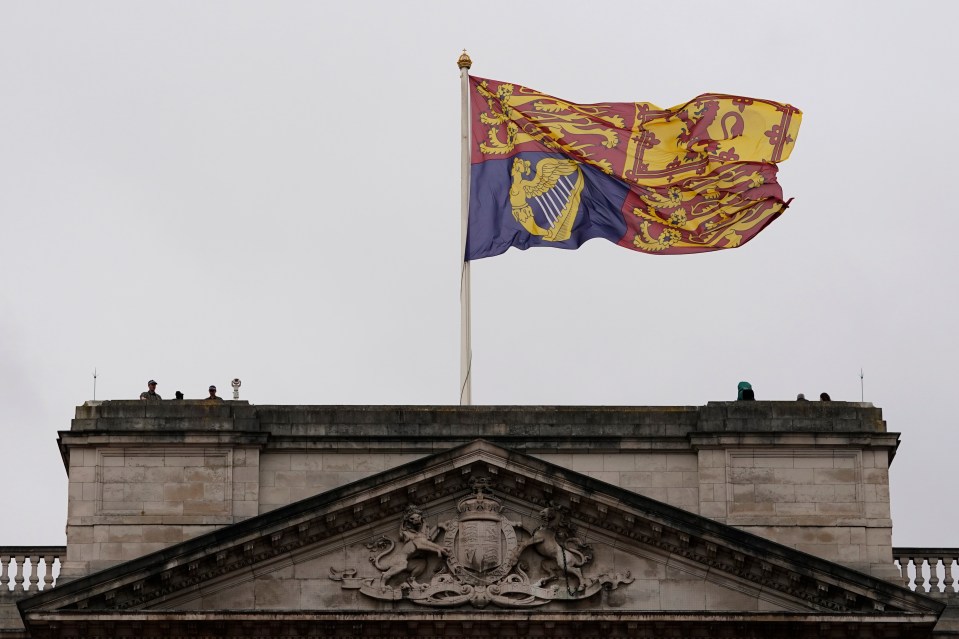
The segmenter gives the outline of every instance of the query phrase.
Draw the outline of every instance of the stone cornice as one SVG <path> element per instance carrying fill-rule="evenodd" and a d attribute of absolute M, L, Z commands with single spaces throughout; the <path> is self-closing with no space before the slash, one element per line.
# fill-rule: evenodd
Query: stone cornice
<path fill-rule="evenodd" d="M 441 614 L 419 611 L 393 611 L 375 612 L 344 610 L 335 612 L 315 611 L 219 611 L 215 612 L 155 611 L 109 613 L 67 611 L 29 613 L 30 634 L 34 639 L 132 637 L 196 638 L 217 637 L 446 637 L 450 636 L 513 637 L 517 638 L 553 636 L 582 638 L 635 637 L 647 639 L 699 637 L 722 637 L 732 639 L 764 639 L 787 636 L 797 639 L 890 639 L 927 637 L 937 619 L 933 614 L 891 614 L 856 615 L 821 613 L 738 613 L 674 612 L 652 613 L 626 610 L 613 612 L 538 612 L 484 611 L 480 617 L 474 612 L 445 611 Z"/>
<path fill-rule="evenodd" d="M 665 437 L 682 438 L 694 432 L 886 432 L 880 409 L 868 404 L 840 402 L 713 402 L 701 407 L 454 406 L 252 406 L 244 402 L 173 402 L 107 401 L 77 407 L 71 431 L 122 430 L 134 431 L 181 430 L 258 431 L 284 436 L 361 436 L 384 437 L 398 436 L 541 437 Z"/>
<path fill-rule="evenodd" d="M 881 448 L 895 451 L 899 443 L 899 433 L 885 432 L 881 433 L 863 432 L 837 433 L 830 432 L 824 433 L 811 432 L 799 433 L 777 433 L 755 432 L 723 433 L 697 433 L 689 434 L 688 440 L 694 449 L 749 447 L 753 448 L 772 447 L 779 449 L 825 447 Z"/>
<path fill-rule="evenodd" d="M 461 445 L 479 438 L 528 453 L 583 452 L 690 451 L 702 446 L 780 444 L 887 447 L 892 455 L 898 443 L 897 434 L 887 433 L 880 410 L 868 404 L 837 402 L 713 402 L 701 407 L 441 406 L 253 406 L 245 402 L 162 401 L 106 401 L 78 406 L 70 431 L 60 432 L 61 453 L 68 467 L 70 447 L 144 444 L 175 442 L 259 445 L 272 450 L 326 450 L 352 448 L 380 452 L 410 452 L 427 454 Z"/>

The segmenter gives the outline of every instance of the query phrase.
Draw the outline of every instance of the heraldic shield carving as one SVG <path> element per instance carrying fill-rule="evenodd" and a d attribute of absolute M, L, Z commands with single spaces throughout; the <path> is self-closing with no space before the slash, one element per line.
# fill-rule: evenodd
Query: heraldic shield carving
<path fill-rule="evenodd" d="M 458 503 L 458 519 L 441 522 L 434 529 L 426 523 L 424 513 L 415 506 L 408 507 L 400 526 L 397 540 L 381 537 L 366 545 L 371 552 L 370 561 L 381 574 L 372 578 L 357 577 L 357 569 L 330 570 L 330 579 L 341 582 L 344 589 L 359 589 L 364 595 L 381 600 L 407 600 L 424 606 L 451 607 L 468 604 L 481 608 L 491 603 L 500 607 L 517 608 L 538 606 L 559 600 L 579 600 L 591 597 L 603 588 L 612 589 L 634 580 L 629 573 L 603 573 L 590 577 L 592 549 L 574 536 L 565 510 L 556 506 L 549 506 L 540 511 L 540 525 L 532 532 L 519 522 L 510 521 L 503 513 L 503 504 L 491 494 L 487 478 L 472 480 L 473 492 Z M 539 557 L 546 575 L 533 581 L 528 574 L 529 566 L 521 558 L 527 550 L 526 557 Z M 432 576 L 426 576 L 432 566 Z"/>

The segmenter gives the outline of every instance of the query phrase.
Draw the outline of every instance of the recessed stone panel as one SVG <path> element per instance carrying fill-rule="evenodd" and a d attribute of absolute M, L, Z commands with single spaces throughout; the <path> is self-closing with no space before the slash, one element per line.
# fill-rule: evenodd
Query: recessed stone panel
<path fill-rule="evenodd" d="M 170 515 L 194 514 L 230 516 L 232 512 L 232 451 L 205 449 L 99 449 L 96 515 Z"/>
<path fill-rule="evenodd" d="M 865 515 L 864 494 L 861 489 L 863 476 L 861 452 L 856 450 L 735 449 L 727 451 L 727 480 L 729 504 L 727 523 L 753 525 L 802 524 L 801 517 L 819 516 L 823 524 L 828 518 L 847 517 L 861 517 Z"/>

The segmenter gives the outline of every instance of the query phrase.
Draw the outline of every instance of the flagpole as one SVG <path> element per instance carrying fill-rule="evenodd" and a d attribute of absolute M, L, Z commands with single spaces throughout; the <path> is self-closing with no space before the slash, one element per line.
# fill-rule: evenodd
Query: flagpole
<path fill-rule="evenodd" d="M 469 70 L 471 66 L 471 60 L 464 49 L 457 62 L 461 76 L 461 248 L 460 252 L 461 264 L 460 298 L 461 306 L 461 327 L 460 372 L 460 405 L 471 405 L 471 320 L 470 297 L 470 263 L 465 258 L 468 223 L 470 164 L 470 151 L 469 140 L 470 128 L 469 105 Z"/>

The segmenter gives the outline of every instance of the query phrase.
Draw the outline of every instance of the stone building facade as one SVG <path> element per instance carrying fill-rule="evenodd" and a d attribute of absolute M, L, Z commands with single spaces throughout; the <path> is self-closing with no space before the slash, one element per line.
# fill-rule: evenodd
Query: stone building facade
<path fill-rule="evenodd" d="M 872 405 L 836 402 L 721 402 L 699 407 L 528 407 L 252 406 L 244 402 L 113 402 L 79 406 L 70 430 L 60 432 L 60 452 L 69 476 L 67 539 L 55 588 L 44 576 L 42 592 L 0 593 L 1 623 L 10 637 L 245 636 L 601 636 L 684 637 L 835 636 L 920 637 L 952 634 L 953 556 L 930 575 L 931 592 L 924 594 L 922 570 L 914 590 L 904 583 L 892 546 L 888 470 L 900 441 Z"/>

